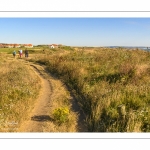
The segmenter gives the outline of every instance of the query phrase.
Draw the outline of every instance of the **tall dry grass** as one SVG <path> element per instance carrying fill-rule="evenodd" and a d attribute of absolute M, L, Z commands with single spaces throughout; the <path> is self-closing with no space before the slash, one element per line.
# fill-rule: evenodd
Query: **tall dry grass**
<path fill-rule="evenodd" d="M 76 97 L 80 106 L 83 110 L 86 115 L 86 122 L 88 127 L 88 131 L 93 132 L 150 132 L 150 119 L 149 115 L 150 111 L 150 53 L 145 51 L 139 50 L 113 49 L 104 49 L 99 49 L 89 50 L 84 49 L 80 50 L 72 50 L 68 53 L 59 54 L 59 51 L 47 54 L 40 58 L 40 57 L 35 61 L 46 64 L 50 72 L 58 76 L 65 84 L 69 86 L 76 95 Z M 123 110 L 119 111 L 118 112 L 118 108 Z"/>

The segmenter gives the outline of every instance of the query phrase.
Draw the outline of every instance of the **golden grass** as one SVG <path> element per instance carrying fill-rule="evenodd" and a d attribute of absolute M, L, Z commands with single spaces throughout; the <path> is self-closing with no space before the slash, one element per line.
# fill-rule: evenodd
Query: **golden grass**
<path fill-rule="evenodd" d="M 53 53 L 53 55 L 47 54 L 46 53 L 46 57 L 38 58 L 38 62 L 46 64 L 50 72 L 56 75 L 76 93 L 76 97 L 80 106 L 84 111 L 87 117 L 86 121 L 88 128 L 89 132 L 150 132 L 150 119 L 149 115 L 150 111 L 150 71 L 149 67 L 150 53 L 142 50 L 111 49 L 103 48 L 91 50 L 84 48 L 86 49 L 72 51 L 71 49 L 70 53 L 66 53 L 60 56 L 58 55 L 59 51 Z M 126 116 L 123 120 L 116 109 L 121 105 L 125 105 Z M 135 117 L 130 117 L 131 112 Z"/>
<path fill-rule="evenodd" d="M 142 65 L 137 65 L 136 68 L 136 75 L 140 77 L 140 76 L 144 75 L 147 71 L 149 68 L 150 70 L 150 65 L 148 64 L 140 64 Z"/>
<path fill-rule="evenodd" d="M 40 82 L 38 77 L 33 74 L 29 67 L 26 66 L 19 60 L 12 59 L 8 60 L 6 56 L 5 58 L 4 55 L 1 55 L 0 58 L 0 86 L 0 122 L 1 120 L 0 127 L 0 132 L 15 132 L 19 126 L 22 121 L 26 118 L 28 113 L 31 109 L 33 107 L 34 101 L 37 97 L 40 86 Z"/>

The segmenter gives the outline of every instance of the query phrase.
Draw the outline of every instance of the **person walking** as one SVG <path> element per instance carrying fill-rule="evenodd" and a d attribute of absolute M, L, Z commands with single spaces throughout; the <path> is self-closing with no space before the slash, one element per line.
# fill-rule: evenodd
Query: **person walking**
<path fill-rule="evenodd" d="M 21 48 L 19 51 L 19 55 L 21 59 L 22 57 L 23 52 Z"/>
<path fill-rule="evenodd" d="M 25 50 L 25 57 L 28 58 L 29 54 L 28 50 L 26 48 Z"/>
<path fill-rule="evenodd" d="M 16 51 L 14 49 L 13 53 L 14 59 L 16 56 Z"/>

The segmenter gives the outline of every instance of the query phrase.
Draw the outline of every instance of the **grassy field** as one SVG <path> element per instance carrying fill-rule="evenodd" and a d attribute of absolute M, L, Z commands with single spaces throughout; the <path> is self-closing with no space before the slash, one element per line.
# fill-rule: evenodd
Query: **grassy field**
<path fill-rule="evenodd" d="M 45 55 L 32 60 L 46 65 L 50 72 L 54 74 L 66 84 L 75 94 L 77 99 L 80 106 L 83 110 L 86 115 L 86 121 L 88 128 L 88 132 L 149 132 L 150 130 L 150 53 L 146 51 L 140 50 L 112 49 L 103 48 L 85 49 L 87 48 L 81 49 L 76 48 L 75 50 L 65 51 L 61 50 L 55 51 L 49 51 Z"/>
<path fill-rule="evenodd" d="M 0 51 L 0 68 L 1 66 L 0 75 L 0 104 L 0 132 L 16 132 L 22 123 L 27 120 L 29 114 L 32 110 L 40 90 L 41 83 L 38 77 L 34 73 L 29 66 L 27 66 L 23 60 L 25 56 L 21 59 L 17 56 L 15 59 L 12 54 L 13 50 L 18 50 L 11 48 L 13 49 L 2 48 Z M 48 122 L 44 129 L 45 132 L 49 131 L 50 132 L 77 132 L 77 114 L 71 110 L 71 102 L 72 100 L 70 94 L 64 87 L 58 79 L 58 81 L 54 80 L 51 84 L 55 84 L 50 88 L 54 88 L 60 90 L 56 93 L 52 93 L 53 97 L 51 99 L 51 108 L 49 111 L 49 116 L 54 119 L 52 122 Z M 45 56 L 49 53 L 49 49 L 45 48 L 43 52 L 43 47 L 33 49 L 29 49 L 29 59 L 33 58 L 37 61 L 40 56 Z M 50 54 L 58 50 L 52 49 Z M 27 63 L 27 58 L 26 61 Z"/>
<path fill-rule="evenodd" d="M 148 51 L 140 50 L 133 50 L 109 48 L 78 48 L 56 49 L 40 48 L 37 50 L 33 48 L 29 54 L 29 60 L 35 62 L 41 63 L 46 65 L 48 70 L 59 79 L 63 81 L 75 96 L 79 105 L 86 115 L 86 122 L 89 132 L 150 132 L 150 54 Z M 22 103 L 22 107 L 28 106 L 30 97 L 35 96 L 39 85 L 36 78 L 33 80 L 29 79 L 30 75 L 30 71 L 26 72 L 27 68 L 23 68 L 22 64 L 14 63 L 5 60 L 3 50 L 0 48 L 0 68 L 1 66 L 0 75 L 1 79 L 0 84 L 0 102 L 1 132 L 5 125 L 9 125 L 5 122 L 11 122 L 11 120 L 17 120 L 14 122 L 18 122 L 18 116 L 24 114 L 25 107 L 22 111 L 17 109 Z M 33 82 L 37 84 L 29 84 Z M 35 88 L 31 87 L 35 85 Z M 31 90 L 35 89 L 35 91 Z"/>
<path fill-rule="evenodd" d="M 21 49 L 23 50 L 23 54 L 25 49 L 27 49 L 23 47 L 24 48 L 0 48 L 0 54 L 4 54 L 2 53 L 8 54 L 12 54 L 14 50 L 15 50 L 18 55 L 18 51 Z M 45 50 L 48 48 L 39 47 L 35 47 L 33 48 L 26 48 L 28 49 L 29 53 L 29 54 L 42 53 L 44 49 Z"/>
<path fill-rule="evenodd" d="M 34 76 L 31 69 L 30 69 L 26 66 L 20 61 L 19 62 L 15 59 L 7 59 L 8 55 L 1 53 L 3 54 L 0 54 L 0 82 L 0 132 L 15 132 L 19 126 L 22 121 L 26 118 L 28 113 L 32 109 L 34 102 L 34 98 L 35 100 L 37 96 L 40 88 L 40 81 L 38 77 Z"/>

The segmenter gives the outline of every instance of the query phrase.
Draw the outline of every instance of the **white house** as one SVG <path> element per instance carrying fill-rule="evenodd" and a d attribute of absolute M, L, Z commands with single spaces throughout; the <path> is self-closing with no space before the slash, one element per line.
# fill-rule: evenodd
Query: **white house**
<path fill-rule="evenodd" d="M 48 46 L 51 48 L 58 48 L 58 45 L 56 44 L 52 44 Z"/>

